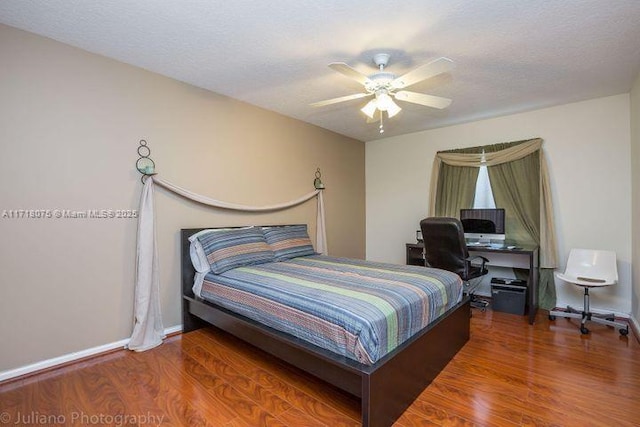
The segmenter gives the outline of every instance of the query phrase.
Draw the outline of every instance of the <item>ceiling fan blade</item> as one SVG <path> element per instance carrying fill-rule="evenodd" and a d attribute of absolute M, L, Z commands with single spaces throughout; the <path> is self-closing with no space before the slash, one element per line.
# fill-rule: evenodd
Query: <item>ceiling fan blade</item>
<path fill-rule="evenodd" d="M 330 68 L 364 85 L 372 81 L 365 75 L 361 73 L 345 63 L 338 62 L 329 64 Z"/>
<path fill-rule="evenodd" d="M 452 103 L 451 99 L 430 95 L 424 94 L 408 91 L 400 91 L 394 94 L 394 95 L 397 100 L 418 104 L 438 109 L 443 109 L 448 107 Z"/>
<path fill-rule="evenodd" d="M 391 82 L 391 87 L 397 89 L 404 88 L 442 73 L 450 71 L 454 66 L 453 61 L 445 57 L 441 57 L 419 67 L 397 78 Z"/>
<path fill-rule="evenodd" d="M 310 106 L 315 107 L 320 107 L 333 104 L 360 98 L 366 97 L 372 95 L 367 93 L 359 93 L 357 94 L 349 95 L 331 99 L 326 100 L 317 102 L 310 104 Z"/>

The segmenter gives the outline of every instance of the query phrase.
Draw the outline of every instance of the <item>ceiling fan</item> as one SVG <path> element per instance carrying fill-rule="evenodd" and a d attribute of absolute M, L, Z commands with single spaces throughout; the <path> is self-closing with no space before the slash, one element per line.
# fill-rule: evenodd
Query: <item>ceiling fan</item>
<path fill-rule="evenodd" d="M 376 112 L 379 113 L 380 127 L 380 133 L 384 133 L 383 122 L 383 111 L 390 119 L 402 110 L 393 100 L 408 102 L 438 109 L 444 109 L 452 103 L 451 99 L 409 91 L 403 89 L 422 81 L 453 69 L 454 64 L 452 60 L 442 57 L 423 65 L 399 77 L 385 70 L 390 58 L 388 53 L 378 53 L 373 56 L 373 61 L 380 70 L 376 73 L 366 76 L 345 63 L 339 62 L 329 64 L 330 68 L 362 84 L 365 92 L 354 94 L 312 103 L 312 107 L 320 107 L 356 99 L 368 97 L 374 97 L 360 110 L 372 120 L 376 120 Z"/>

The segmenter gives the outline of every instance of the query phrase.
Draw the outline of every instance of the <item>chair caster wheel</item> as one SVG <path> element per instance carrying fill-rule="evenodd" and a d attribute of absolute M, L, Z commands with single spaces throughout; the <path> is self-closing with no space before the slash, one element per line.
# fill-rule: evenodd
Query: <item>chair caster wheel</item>
<path fill-rule="evenodd" d="M 554 321 L 556 320 L 556 316 L 554 315 L 549 315 L 548 317 L 550 321 Z"/>
<path fill-rule="evenodd" d="M 587 328 L 583 326 L 580 329 L 581 333 L 585 335 L 589 334 L 589 332 L 588 328 Z"/>
<path fill-rule="evenodd" d="M 621 329 L 623 328 L 619 329 L 619 332 L 621 336 L 627 336 L 628 334 L 628 329 Z"/>

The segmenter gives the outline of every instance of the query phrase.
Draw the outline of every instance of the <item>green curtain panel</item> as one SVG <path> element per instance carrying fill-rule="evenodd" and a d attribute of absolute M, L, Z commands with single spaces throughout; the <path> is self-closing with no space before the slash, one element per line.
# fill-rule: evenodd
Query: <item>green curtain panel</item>
<path fill-rule="evenodd" d="M 539 268 L 539 290 L 538 294 L 539 298 L 538 304 L 542 309 L 551 310 L 556 307 L 556 290 L 554 276 L 554 268 Z"/>
<path fill-rule="evenodd" d="M 496 205 L 506 209 L 506 228 L 509 232 L 509 238 L 514 241 L 516 245 L 540 244 L 540 171 L 539 150 L 520 159 L 488 167 L 487 169 Z M 486 147 L 486 151 L 500 151 L 510 147 L 514 144 L 502 143 Z"/>
<path fill-rule="evenodd" d="M 440 168 L 435 206 L 435 216 L 442 217 L 458 217 L 460 209 L 472 207 L 475 193 L 475 186 L 479 172 L 478 167 L 465 167 L 453 166 L 446 164 L 442 164 Z M 449 153 L 461 153 L 465 154 L 474 153 L 481 153 L 481 147 L 468 148 L 446 151 Z"/>

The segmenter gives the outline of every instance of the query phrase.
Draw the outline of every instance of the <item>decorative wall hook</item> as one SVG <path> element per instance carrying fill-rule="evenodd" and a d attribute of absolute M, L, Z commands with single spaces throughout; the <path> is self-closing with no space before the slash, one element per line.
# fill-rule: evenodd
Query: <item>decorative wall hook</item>
<path fill-rule="evenodd" d="M 319 190 L 325 189 L 325 187 L 321 180 L 321 173 L 320 168 L 317 168 L 317 171 L 315 172 L 314 187 Z"/>
<path fill-rule="evenodd" d="M 140 178 L 144 184 L 144 178 L 147 176 L 156 174 L 155 169 L 155 163 L 150 157 L 151 152 L 149 147 L 147 145 L 147 141 L 142 138 L 139 142 L 139 146 L 137 150 L 139 157 L 136 162 L 136 167 L 139 172 L 144 176 Z"/>

